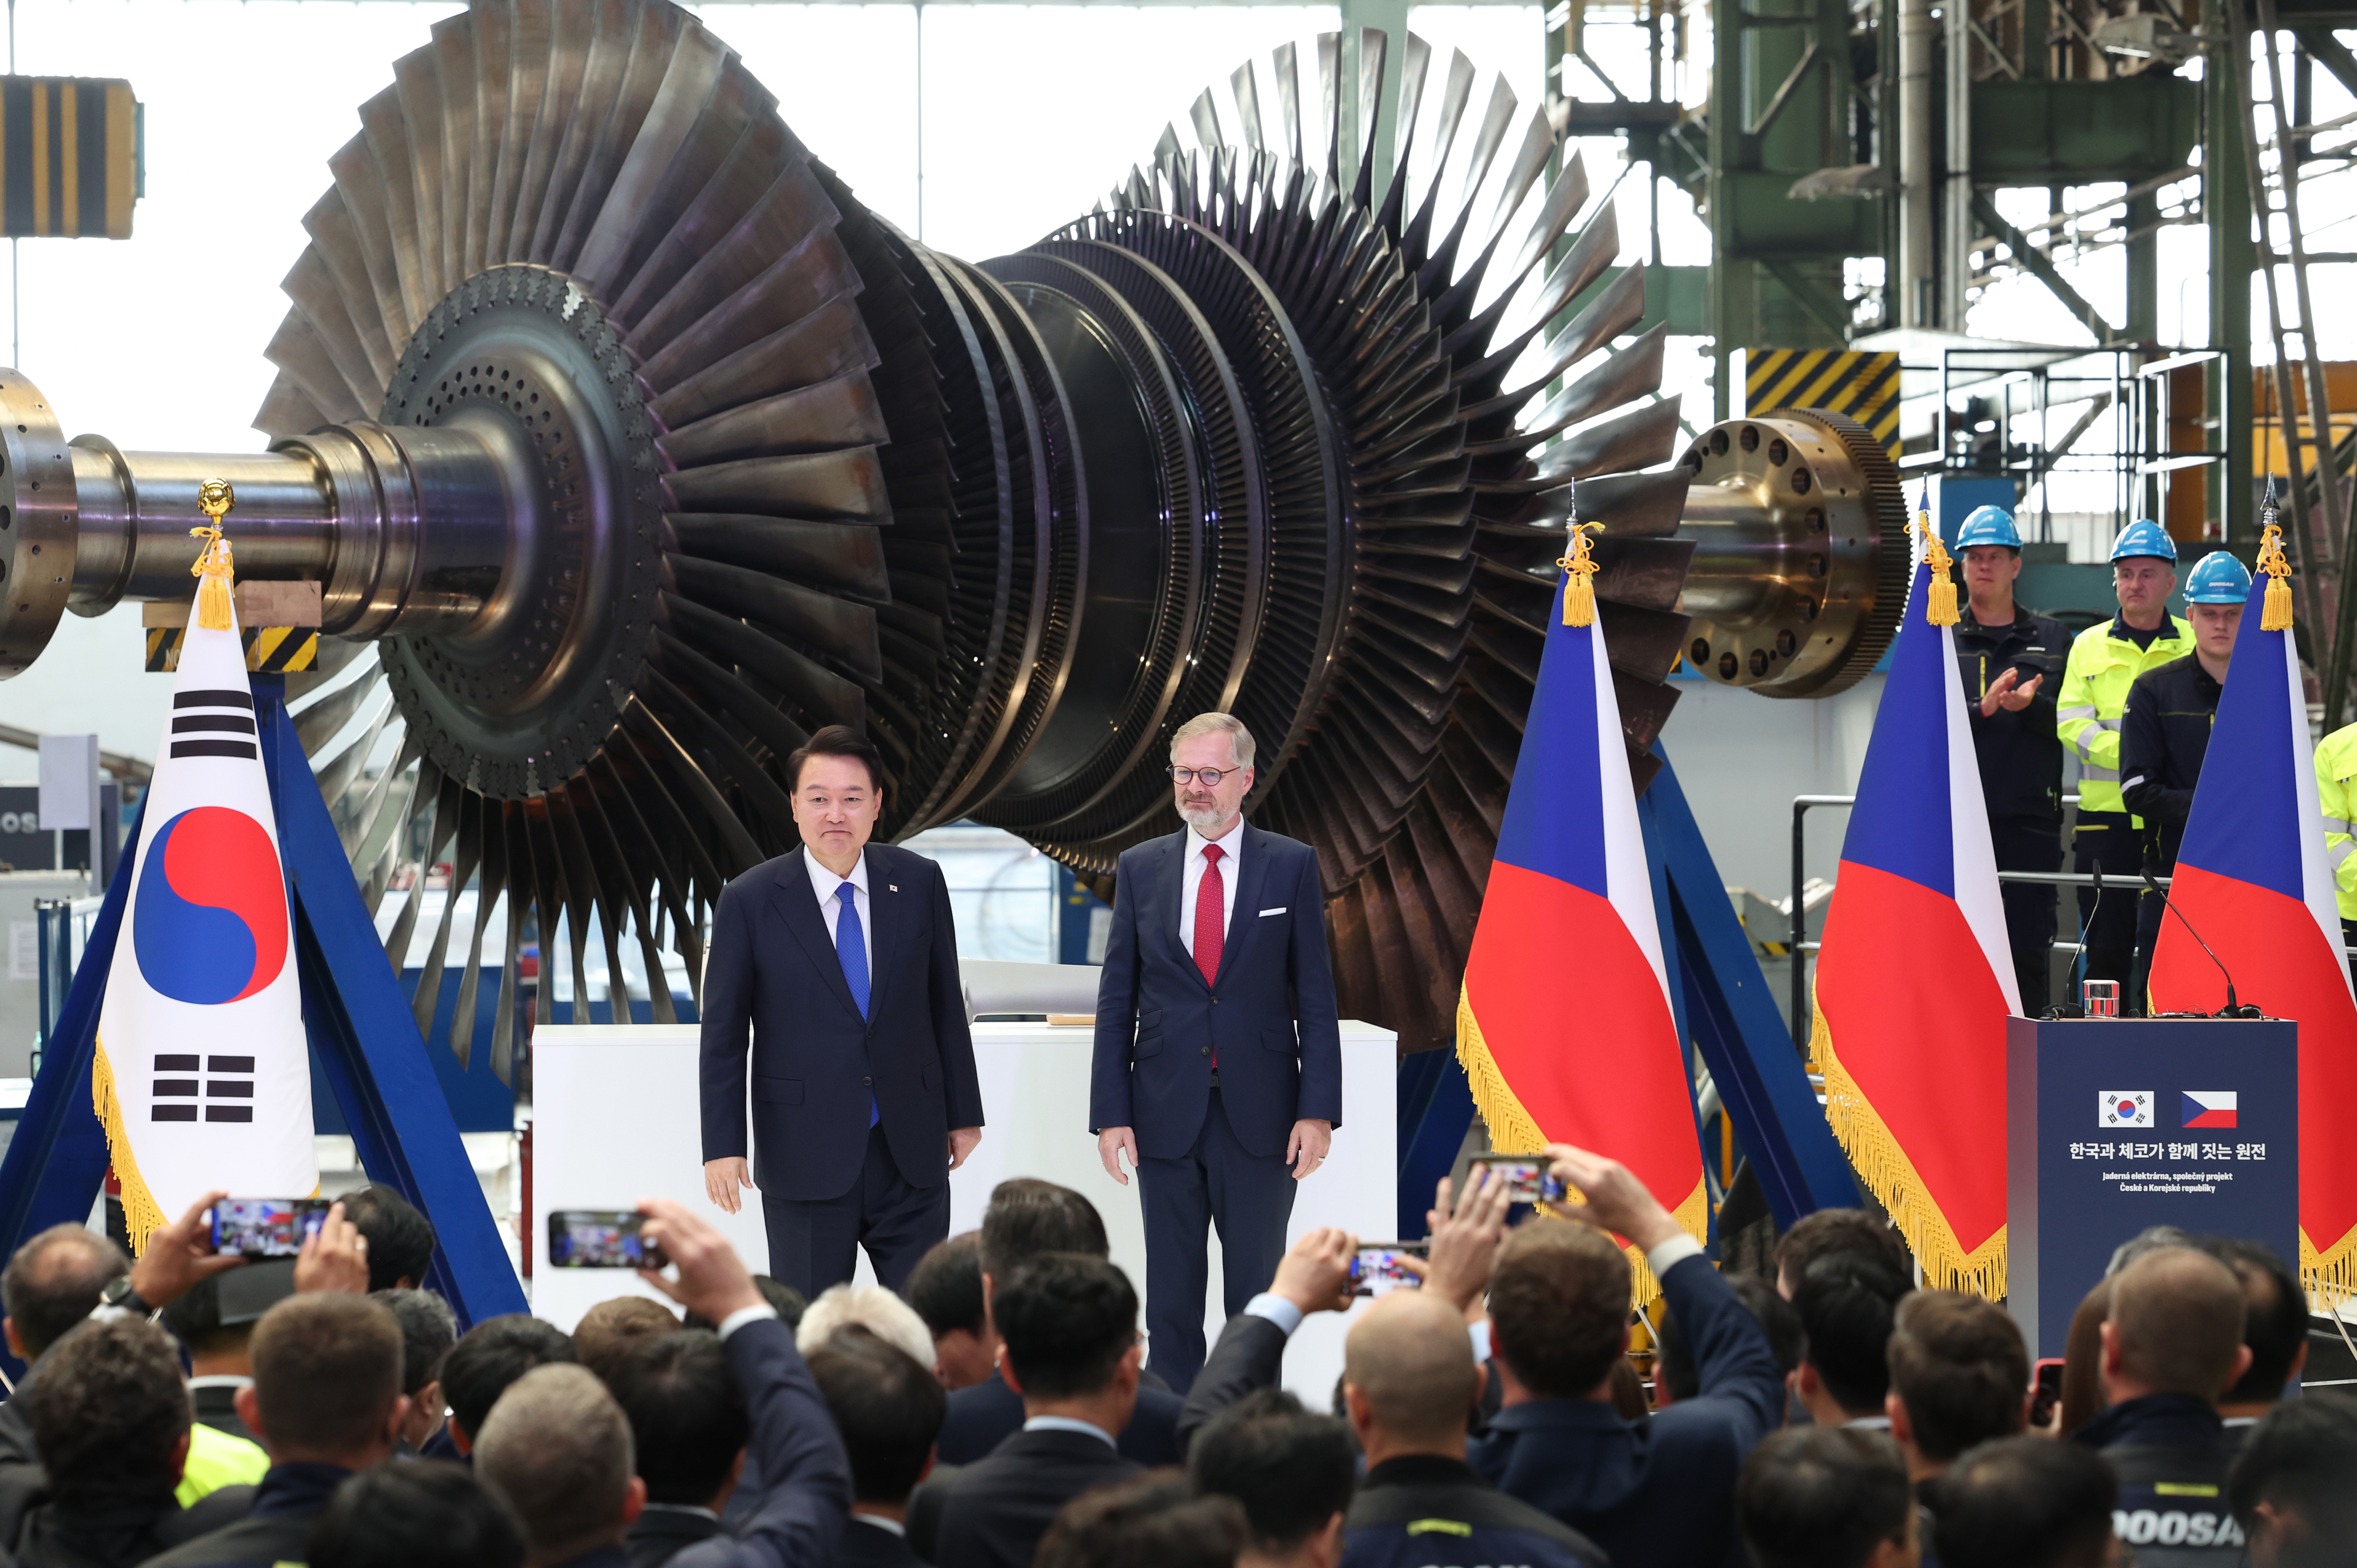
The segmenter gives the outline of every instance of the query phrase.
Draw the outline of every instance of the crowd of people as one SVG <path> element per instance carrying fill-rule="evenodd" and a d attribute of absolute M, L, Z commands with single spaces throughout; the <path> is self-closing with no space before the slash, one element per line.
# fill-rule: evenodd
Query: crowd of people
<path fill-rule="evenodd" d="M 1918 1286 L 1896 1232 L 1862 1210 L 1821 1210 L 1779 1239 L 1770 1277 L 1724 1273 L 1631 1174 L 1609 1160 L 1558 1146 L 1554 1169 L 1587 1203 L 1519 1222 L 1501 1183 L 1441 1184 L 1414 1286 L 1388 1290 L 1354 1316 L 1329 1404 L 1282 1388 L 1286 1345 L 1310 1314 L 1352 1308 L 1357 1239 L 1329 1228 L 1305 1234 L 1220 1336 L 1189 1389 L 1164 1388 L 1143 1366 L 1139 1302 L 1088 1198 L 1043 1180 L 1002 1182 L 978 1230 L 934 1247 L 901 1291 L 840 1284 L 812 1301 L 751 1273 L 716 1230 L 672 1202 L 641 1207 L 672 1269 L 642 1276 L 672 1302 L 622 1295 L 589 1311 L 571 1334 L 522 1315 L 459 1326 L 428 1283 L 433 1229 L 390 1188 L 347 1198 L 291 1262 L 253 1263 L 209 1251 L 205 1200 L 155 1235 L 136 1263 L 97 1231 L 62 1225 L 26 1241 L 0 1276 L 7 1348 L 29 1367 L 0 1408 L 0 1568 L 2090 1568 L 2118 1563 L 2305 1568 L 2357 1562 L 2357 1401 L 2298 1388 L 2309 1322 L 2298 1278 L 2265 1247 L 2157 1230 L 2128 1240 L 2079 1310 L 2059 1381 L 2040 1385 L 2012 1318 L 1983 1298 Z"/>

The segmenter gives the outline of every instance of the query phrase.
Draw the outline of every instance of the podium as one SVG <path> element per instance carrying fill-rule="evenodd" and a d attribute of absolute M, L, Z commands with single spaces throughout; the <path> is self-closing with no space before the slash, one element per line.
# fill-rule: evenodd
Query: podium
<path fill-rule="evenodd" d="M 2043 1021 L 2014 1017 L 2007 1028 L 2008 1306 L 2036 1358 L 2061 1357 L 2077 1305 L 2103 1276 L 2115 1248 L 2150 1226 L 2169 1224 L 2198 1235 L 2222 1235 L 2263 1240 L 2296 1267 L 2298 1257 L 2298 1047 L 2296 1025 L 2278 1020 L 2152 1019 Z"/>

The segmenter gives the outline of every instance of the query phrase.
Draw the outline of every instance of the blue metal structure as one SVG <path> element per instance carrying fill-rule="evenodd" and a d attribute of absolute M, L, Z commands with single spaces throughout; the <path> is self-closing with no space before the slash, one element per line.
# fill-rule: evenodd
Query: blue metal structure
<path fill-rule="evenodd" d="M 400 983 L 356 887 L 350 864 L 286 711 L 283 675 L 251 677 L 263 757 L 269 779 L 290 895 L 296 957 L 314 1070 L 324 1074 L 371 1179 L 394 1187 L 433 1219 L 440 1241 L 425 1283 L 448 1299 L 463 1328 L 486 1317 L 527 1310 L 525 1300 Z M 85 1221 L 109 1167 L 108 1149 L 92 1105 L 91 1069 L 102 994 L 128 895 L 135 856 L 124 855 L 118 865 L 13 1141 L 0 1167 L 0 1257 L 48 1225 Z"/>
<path fill-rule="evenodd" d="M 1754 1168 L 1780 1231 L 1818 1208 L 1856 1206 L 1860 1199 L 1849 1164 L 1835 1140 L 1666 754 L 1655 744 L 1664 765 L 1638 803 L 1680 1037 L 1692 1040 L 1713 1076 L 1739 1145 Z M 1475 1110 L 1464 1073 L 1449 1051 L 1413 1055 L 1399 1067 L 1399 1235 L 1421 1236 L 1435 1185 L 1452 1166 Z"/>

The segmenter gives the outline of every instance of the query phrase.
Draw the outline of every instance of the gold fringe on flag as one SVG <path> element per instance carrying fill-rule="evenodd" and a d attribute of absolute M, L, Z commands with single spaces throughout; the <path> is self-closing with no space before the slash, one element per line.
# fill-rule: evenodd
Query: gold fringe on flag
<path fill-rule="evenodd" d="M 121 1187 L 121 1197 L 131 1249 L 135 1254 L 143 1254 L 151 1234 L 169 1222 L 139 1173 L 108 1056 L 102 1037 L 96 1044 L 92 1067 L 93 1109 L 103 1127 L 109 1146 L 112 1164 Z"/>
<path fill-rule="evenodd" d="M 1911 527 L 1925 539 L 1930 575 L 1927 622 L 1935 627 L 1954 626 L 1960 619 L 1956 586 L 1952 575 L 1953 561 L 1927 510 L 1921 510 Z"/>
<path fill-rule="evenodd" d="M 1458 1018 L 1458 1058 L 1467 1075 L 1473 1100 L 1488 1131 L 1493 1150 L 1542 1150 L 1549 1141 L 1507 1082 L 1487 1045 L 1469 1004 L 1469 996 L 1461 986 Z M 1671 1209 L 1672 1216 L 1696 1241 L 1706 1243 L 1709 1212 L 1706 1189 L 1698 1170 L 1695 1189 Z M 1631 1265 L 1632 1310 L 1643 1310 L 1661 1297 L 1661 1287 L 1641 1249 L 1625 1243 L 1622 1250 Z M 1557 1218 L 1567 1218 L 1554 1206 L 1542 1205 L 1540 1209 Z M 1576 1209 L 1578 1204 L 1566 1204 L 1562 1208 Z"/>
<path fill-rule="evenodd" d="M 2276 631 L 2289 630 L 2294 625 L 2293 600 L 2287 579 L 2292 572 L 2281 544 L 2281 530 L 2275 519 L 2275 510 L 2271 503 L 2265 511 L 2263 537 L 2257 558 L 2257 570 L 2269 578 L 2263 599 L 2262 630 Z"/>
<path fill-rule="evenodd" d="M 1575 523 L 1569 531 L 1570 552 L 1556 563 L 1566 573 L 1563 624 L 1568 627 L 1586 627 L 1593 624 L 1597 616 L 1593 577 L 1600 570 L 1591 556 L 1591 541 L 1586 536 L 1590 532 L 1601 533 L 1604 525 L 1600 522 Z"/>
<path fill-rule="evenodd" d="M 2303 1224 L 2299 1233 L 2299 1273 L 2304 1288 L 2329 1310 L 2336 1310 L 2357 1296 L 2357 1229 L 2353 1229 L 2330 1248 L 2319 1251 Z"/>
<path fill-rule="evenodd" d="M 1823 1073 L 1828 1123 L 1862 1181 L 1885 1207 L 1919 1262 L 1926 1285 L 1935 1288 L 1972 1292 L 1994 1302 L 2005 1299 L 2007 1288 L 2007 1232 L 2003 1226 L 1976 1249 L 1965 1251 L 1902 1147 L 1843 1066 L 1834 1048 L 1822 1008 L 1814 1008 L 1810 1063 Z"/>
<path fill-rule="evenodd" d="M 228 631 L 233 625 L 231 593 L 233 575 L 231 547 L 221 532 L 221 520 L 234 506 L 233 489 L 225 480 L 210 479 L 199 486 L 199 505 L 210 521 L 207 526 L 190 530 L 191 535 L 206 541 L 190 573 L 200 579 L 197 608 L 198 625 L 205 629 Z"/>

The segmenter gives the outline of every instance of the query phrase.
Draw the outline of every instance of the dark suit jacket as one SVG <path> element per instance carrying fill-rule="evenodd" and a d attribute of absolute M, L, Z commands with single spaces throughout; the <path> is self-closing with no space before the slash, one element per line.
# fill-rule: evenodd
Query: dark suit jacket
<path fill-rule="evenodd" d="M 251 1509 L 244 1518 L 148 1560 L 150 1568 L 270 1568 L 274 1563 L 305 1561 L 308 1533 L 339 1484 L 353 1473 L 339 1466 L 298 1462 L 273 1466 L 253 1492 Z"/>
<path fill-rule="evenodd" d="M 1662 1274 L 1663 1296 L 1693 1350 L 1702 1391 L 1638 1423 L 1622 1420 L 1608 1402 L 1548 1399 L 1505 1408 L 1469 1448 L 1475 1469 L 1506 1494 L 1534 1505 L 1587 1536 L 1619 1563 L 1640 1563 L 1663 1568 L 1720 1568 L 1746 1562 L 1734 1512 L 1732 1490 L 1744 1456 L 1781 1416 L 1784 1388 L 1763 1327 L 1706 1259 L 1692 1255 Z"/>
<path fill-rule="evenodd" d="M 747 1323 L 725 1342 L 728 1359 L 748 1403 L 753 1428 L 748 1457 L 758 1459 L 761 1496 L 736 1535 L 717 1534 L 679 1551 L 667 1561 L 675 1568 L 819 1568 L 831 1562 L 852 1500 L 849 1465 L 828 1409 L 785 1324 L 773 1319 Z"/>
<path fill-rule="evenodd" d="M 235 1521 L 250 1503 L 253 1487 L 237 1487 L 209 1494 L 186 1510 L 168 1499 L 156 1509 L 120 1508 L 94 1509 L 64 1507 L 41 1494 L 25 1512 L 0 1527 L 9 1550 L 0 1559 L 22 1568 L 130 1568 L 178 1545 Z"/>
<path fill-rule="evenodd" d="M 1116 897 L 1097 1004 L 1091 1109 L 1091 1128 L 1133 1127 L 1143 1158 L 1178 1158 L 1191 1150 L 1208 1108 L 1213 1052 L 1218 1055 L 1222 1106 L 1237 1139 L 1250 1154 L 1281 1155 L 1297 1119 L 1341 1120 L 1341 1076 L 1336 1004 L 1317 856 L 1308 844 L 1254 828 L 1243 823 L 1236 895 L 1215 983 L 1207 984 L 1179 938 L 1187 831 L 1131 848 L 1118 859 Z"/>
<path fill-rule="evenodd" d="M 952 1392 L 948 1399 L 948 1412 L 938 1440 L 938 1463 L 951 1466 L 965 1466 L 985 1459 L 1023 1427 L 1026 1417 L 1022 1399 L 996 1370 L 986 1381 Z M 1166 1388 L 1140 1386 L 1130 1423 L 1118 1434 L 1119 1453 L 1146 1467 L 1182 1463 L 1183 1450 L 1175 1435 L 1181 1410 L 1180 1399 Z"/>
<path fill-rule="evenodd" d="M 902 1535 L 871 1525 L 860 1523 L 856 1516 L 846 1522 L 834 1559 L 834 1568 L 922 1568 L 923 1562 Z"/>
<path fill-rule="evenodd" d="M 623 1545 L 630 1568 L 659 1568 L 685 1549 L 726 1531 L 720 1520 L 703 1511 L 693 1512 L 650 1505 L 630 1530 Z"/>
<path fill-rule="evenodd" d="M 1257 1390 L 1278 1386 L 1287 1336 L 1275 1322 L 1248 1314 L 1240 1314 L 1228 1319 L 1190 1389 L 1177 1423 L 1178 1463 L 1184 1463 L 1195 1434 L 1215 1414 Z"/>
<path fill-rule="evenodd" d="M 873 842 L 866 846 L 871 1007 L 864 1021 L 856 1006 L 811 882 L 804 847 L 763 864 L 731 881 L 720 900 L 704 979 L 701 1074 L 704 1159 L 747 1155 L 746 1076 L 749 1028 L 756 1182 L 767 1194 L 799 1201 L 829 1201 L 848 1192 L 860 1176 L 868 1143 L 870 1090 L 900 1176 L 912 1186 L 927 1188 L 946 1182 L 948 1130 L 983 1124 L 983 1108 L 960 980 L 949 894 L 938 864 L 911 852 Z"/>
<path fill-rule="evenodd" d="M 989 1457 L 964 1467 L 946 1486 L 931 1561 L 940 1568 L 1030 1568 L 1041 1539 L 1063 1504 L 1093 1487 L 1139 1474 L 1144 1468 L 1093 1435 L 1062 1431 L 1019 1432 L 1006 1440 Z"/>

